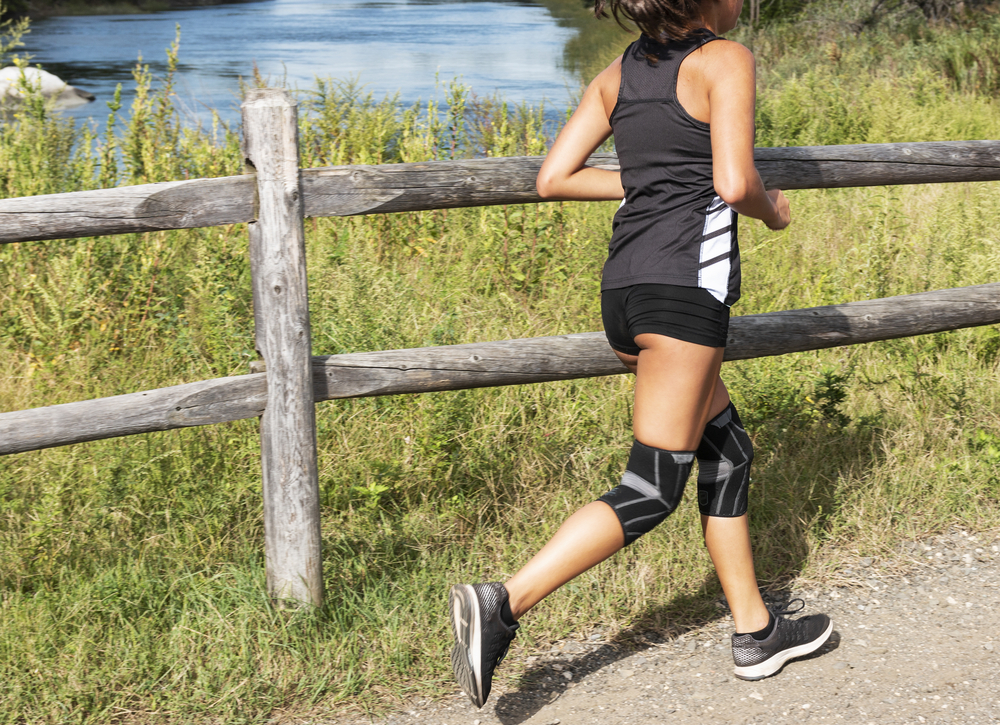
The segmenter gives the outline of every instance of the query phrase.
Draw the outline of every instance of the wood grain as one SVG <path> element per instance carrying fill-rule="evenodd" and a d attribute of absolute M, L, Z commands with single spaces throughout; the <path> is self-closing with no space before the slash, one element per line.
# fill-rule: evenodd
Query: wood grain
<path fill-rule="evenodd" d="M 601 332 L 417 349 L 313 357 L 312 362 L 314 385 L 314 401 L 347 398 L 451 390 L 541 382 L 626 373 Z M 990 284 L 838 305 L 734 317 L 731 322 L 725 360 L 748 359 L 1000 323 L 1000 282 Z M 141 393 L 30 410 L 0 414 L 0 454 L 9 454 L 66 444 L 153 431 L 231 421 L 260 415 L 267 397 L 266 375 L 261 373 L 194 383 Z"/>
<path fill-rule="evenodd" d="M 247 176 L 169 182 L 0 200 L 0 243 L 49 240 L 224 225 L 251 221 L 253 217 L 254 178 Z"/>
<path fill-rule="evenodd" d="M 267 392 L 265 374 L 225 377 L 129 394 L 0 414 L 0 454 L 9 454 L 101 439 L 217 423 L 256 417 L 262 414 L 266 406 Z"/>
<path fill-rule="evenodd" d="M 831 188 L 968 181 L 991 181 L 1000 179 L 1000 143 L 993 141 L 973 141 L 969 142 L 932 142 L 776 148 L 755 149 L 755 163 L 768 188 L 794 189 Z"/>
<path fill-rule="evenodd" d="M 243 105 L 245 155 L 257 178 L 256 219 L 249 224 L 250 253 L 257 349 L 267 364 L 267 404 L 260 424 L 263 477 L 265 550 L 268 592 L 275 601 L 319 606 L 323 601 L 316 431 L 312 384 L 311 346 L 302 197 L 300 185 L 296 105 L 287 91 L 267 88 L 250 90 Z"/>
<path fill-rule="evenodd" d="M 224 177 L 13 199 L 0 200 L 0 243 L 44 240 L 210 226 L 250 221 L 253 217 L 253 180 L 246 177 Z M 341 216 L 491 205 L 541 202 L 533 184 L 544 157 L 512 157 L 371 166 L 342 166 L 302 170 L 302 186 L 306 216 Z M 1000 141 L 972 141 L 830 146 L 756 149 L 757 167 L 769 188 L 795 189 L 1000 180 Z M 615 154 L 595 154 L 589 164 L 604 168 L 618 168 Z"/>

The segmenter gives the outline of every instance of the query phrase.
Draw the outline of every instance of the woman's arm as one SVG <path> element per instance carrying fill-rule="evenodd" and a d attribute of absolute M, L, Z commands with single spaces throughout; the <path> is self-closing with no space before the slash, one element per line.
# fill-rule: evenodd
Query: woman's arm
<path fill-rule="evenodd" d="M 621 200 L 624 196 L 619 172 L 588 167 L 584 165 L 588 158 L 611 134 L 609 117 L 616 101 L 620 79 L 620 57 L 594 79 L 585 92 L 580 104 L 561 131 L 543 163 L 536 181 L 536 187 L 542 198 L 558 200 Z"/>
<path fill-rule="evenodd" d="M 736 42 L 718 41 L 705 45 L 706 57 L 704 76 L 708 92 L 713 166 L 714 186 L 721 199 L 740 214 L 762 220 L 772 230 L 784 229 L 790 222 L 789 203 L 780 190 L 767 191 L 754 165 L 755 62 L 751 51 Z"/>

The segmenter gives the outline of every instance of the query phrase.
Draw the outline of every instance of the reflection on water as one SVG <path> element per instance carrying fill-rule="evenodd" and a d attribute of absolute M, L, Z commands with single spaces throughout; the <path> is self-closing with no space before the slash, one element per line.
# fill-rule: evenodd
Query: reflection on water
<path fill-rule="evenodd" d="M 303 90 L 310 88 L 316 76 L 358 80 L 378 98 L 397 92 L 405 103 L 435 96 L 435 76 L 445 83 L 456 77 L 480 95 L 499 93 L 510 100 L 566 107 L 575 83 L 561 67 L 563 47 L 575 31 L 558 25 L 544 7 L 534 2 L 511 0 L 267 0 L 144 15 L 61 17 L 35 21 L 25 49 L 45 69 L 98 96 L 97 102 L 66 113 L 72 117 L 105 120 L 116 83 L 122 83 L 124 108 L 129 108 L 133 86 L 131 72 L 139 55 L 157 74 L 166 70 L 165 50 L 174 39 L 175 25 L 181 25 L 180 65 L 176 82 L 179 103 L 191 120 L 207 121 L 213 107 L 229 122 L 238 119 L 238 77 L 250 77 L 255 62 L 263 75 Z"/>

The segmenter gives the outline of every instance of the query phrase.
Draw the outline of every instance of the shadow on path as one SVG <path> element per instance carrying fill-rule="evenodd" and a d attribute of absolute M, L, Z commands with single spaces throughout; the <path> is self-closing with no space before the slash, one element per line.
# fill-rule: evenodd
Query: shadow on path
<path fill-rule="evenodd" d="M 809 551 L 808 531 L 800 522 L 816 520 L 820 526 L 838 510 L 834 491 L 840 476 L 872 466 L 873 431 L 848 430 L 827 425 L 796 426 L 794 421 L 786 421 L 780 456 L 771 456 L 758 468 L 753 480 L 765 482 L 766 493 L 759 492 L 756 502 L 751 493 L 751 517 L 756 519 L 755 536 L 768 536 L 768 541 L 755 540 L 755 550 L 765 550 L 765 565 L 757 567 L 762 581 L 773 582 L 763 596 L 771 609 L 783 609 L 792 599 L 791 583 L 799 573 Z M 603 643 L 569 641 L 529 666 L 522 676 L 520 688 L 503 694 L 496 700 L 495 714 L 504 725 L 523 723 L 587 677 L 616 662 L 718 624 L 729 612 L 714 571 L 696 592 L 679 595 L 664 603 L 650 606 L 636 618 L 634 625 L 617 633 L 613 640 Z M 789 476 L 782 459 L 809 450 L 810 465 L 799 466 L 794 476 Z M 815 652 L 797 660 L 819 658 L 841 647 L 841 634 L 835 629 L 827 643 Z M 685 659 L 696 651 L 694 638 L 687 640 L 687 652 L 677 652 L 677 659 Z M 729 651 L 718 652 L 720 665 L 729 663 Z M 811 613 L 808 607 L 801 614 L 791 614 L 792 618 Z M 564 678 L 566 672 L 572 673 L 572 679 Z M 807 497 L 799 493 L 808 489 Z"/>

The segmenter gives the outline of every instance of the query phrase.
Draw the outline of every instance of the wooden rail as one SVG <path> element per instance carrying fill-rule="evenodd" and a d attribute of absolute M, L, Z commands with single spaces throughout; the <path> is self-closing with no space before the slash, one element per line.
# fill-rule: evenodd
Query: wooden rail
<path fill-rule="evenodd" d="M 465 389 L 626 373 L 601 333 L 319 357 L 312 357 L 302 218 L 306 216 L 340 216 L 540 202 L 534 185 L 542 156 L 299 170 L 295 105 L 286 91 L 254 88 L 244 104 L 245 175 L 0 200 L 0 244 L 248 223 L 257 349 L 263 359 L 260 372 L 87 401 L 0 414 L 0 455 L 127 435 L 260 417 L 268 591 L 275 600 L 318 605 L 322 600 L 314 403 L 330 399 Z M 1000 322 L 1000 283 L 884 299 L 739 317 L 731 321 L 727 361 L 869 342 Z M 1000 180 L 1000 141 L 757 149 L 756 163 L 768 187 L 789 189 Z M 605 168 L 618 168 L 614 154 L 596 154 L 588 163 Z"/>
<path fill-rule="evenodd" d="M 600 332 L 448 346 L 312 357 L 312 396 L 314 401 L 490 387 L 620 374 L 627 372 Z M 733 317 L 725 355 L 727 361 L 769 356 L 925 334 L 1000 322 L 1000 282 L 982 285 L 837 305 Z M 233 421 L 261 416 L 267 407 L 269 381 L 264 373 L 255 373 L 106 398 L 0 414 L 0 455 L 114 437 Z"/>
<path fill-rule="evenodd" d="M 254 218 L 254 180 L 246 175 L 0 200 L 0 243 L 22 242 L 212 226 L 248 222 Z M 534 182 L 544 157 L 515 157 L 370 166 L 344 166 L 301 170 L 305 217 L 339 216 L 539 202 Z M 1000 141 L 970 141 L 756 149 L 756 164 L 769 188 L 800 189 L 1000 180 Z M 597 167 L 618 168 L 615 154 L 596 154 L 589 163 Z"/>

